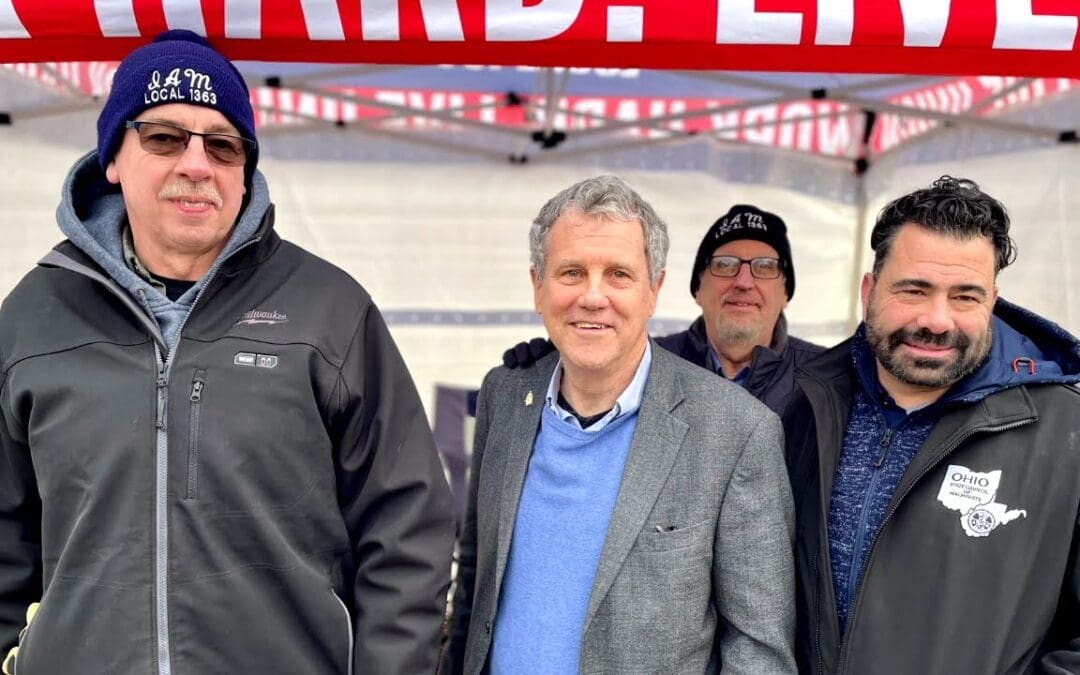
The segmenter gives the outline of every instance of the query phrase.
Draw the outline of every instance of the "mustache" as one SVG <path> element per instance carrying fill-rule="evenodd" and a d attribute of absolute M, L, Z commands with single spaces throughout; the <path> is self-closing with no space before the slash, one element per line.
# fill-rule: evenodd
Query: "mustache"
<path fill-rule="evenodd" d="M 741 302 L 748 302 L 757 304 L 761 304 L 760 298 L 757 294 L 750 292 L 732 292 L 724 295 L 722 298 L 722 302 L 730 302 L 734 301 Z"/>
<path fill-rule="evenodd" d="M 895 349 L 904 343 L 947 348 L 954 348 L 963 353 L 971 346 L 971 340 L 965 333 L 958 331 L 950 331 L 943 333 L 934 333 L 925 328 L 914 330 L 902 328 L 890 334 L 888 340 L 890 348 Z"/>
<path fill-rule="evenodd" d="M 211 203 L 217 208 L 221 209 L 223 201 L 220 193 L 214 185 L 208 181 L 196 182 L 181 178 L 173 181 L 163 186 L 157 195 L 158 199 L 163 200 L 206 201 Z"/>

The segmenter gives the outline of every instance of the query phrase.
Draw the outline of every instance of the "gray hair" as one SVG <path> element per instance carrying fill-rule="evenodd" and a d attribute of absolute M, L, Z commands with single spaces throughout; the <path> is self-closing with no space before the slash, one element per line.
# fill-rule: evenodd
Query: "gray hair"
<path fill-rule="evenodd" d="M 667 226 L 650 205 L 623 180 L 613 175 L 601 175 L 581 181 L 558 193 L 542 207 L 532 224 L 529 235 L 531 263 L 539 278 L 543 277 L 545 263 L 546 239 L 554 223 L 565 213 L 575 211 L 588 216 L 600 216 L 623 222 L 637 220 L 642 226 L 650 284 L 656 283 L 665 267 L 669 244 Z"/>

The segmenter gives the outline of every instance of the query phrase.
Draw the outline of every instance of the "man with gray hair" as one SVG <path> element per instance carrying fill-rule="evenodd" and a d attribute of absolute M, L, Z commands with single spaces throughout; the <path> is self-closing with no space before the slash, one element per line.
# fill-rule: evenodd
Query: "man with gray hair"
<path fill-rule="evenodd" d="M 659 348 L 648 338 L 646 327 L 664 278 L 668 239 L 666 225 L 640 196 L 615 176 L 602 176 L 580 182 L 559 193 L 542 208 L 529 233 L 535 306 L 557 351 L 524 368 L 491 370 L 480 389 L 467 517 L 462 537 L 449 649 L 443 673 L 715 673 L 778 673 L 793 673 L 793 511 L 781 454 L 782 434 L 777 416 L 739 387 Z"/>

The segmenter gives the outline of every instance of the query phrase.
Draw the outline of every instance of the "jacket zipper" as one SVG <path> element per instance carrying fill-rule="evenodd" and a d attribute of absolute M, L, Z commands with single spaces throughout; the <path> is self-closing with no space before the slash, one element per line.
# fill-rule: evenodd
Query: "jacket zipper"
<path fill-rule="evenodd" d="M 216 261 L 206 275 L 206 282 L 199 291 L 177 328 L 174 345 L 164 360 L 155 342 L 155 357 L 158 365 L 159 421 L 157 436 L 157 480 L 155 501 L 156 507 L 156 543 L 157 549 L 155 574 L 158 654 L 158 675 L 171 675 L 171 668 L 168 623 L 168 514 L 167 510 L 168 470 L 168 441 L 164 418 L 167 407 L 167 389 L 169 373 L 179 347 L 183 329 L 199 301 L 213 282 L 222 265 L 242 250 L 258 242 L 261 237 L 254 237 L 239 246 L 226 258 Z"/>
<path fill-rule="evenodd" d="M 167 510 L 168 470 L 168 446 L 167 429 L 168 385 L 171 366 L 175 359 L 183 329 L 197 304 L 212 283 L 223 264 L 241 251 L 259 242 L 262 236 L 255 236 L 240 245 L 225 258 L 216 261 L 207 273 L 205 282 L 177 328 L 175 346 L 164 358 L 158 341 L 154 339 L 155 377 L 155 553 L 154 557 L 155 619 L 157 675 L 171 675 L 167 596 L 168 586 L 168 514 Z M 101 284 L 134 311 L 135 306 L 123 292 L 112 286 L 112 280 L 79 269 L 61 265 L 65 268 L 85 276 Z M 142 311 L 154 317 L 140 288 L 138 295 L 142 303 Z M 150 326 L 152 336 L 162 338 L 160 332 L 153 334 L 154 321 Z"/>
<path fill-rule="evenodd" d="M 352 623 L 352 619 L 347 607 L 331 586 L 330 593 L 341 608 L 345 615 L 348 632 L 348 652 L 347 675 L 353 675 L 354 633 Z"/>
<path fill-rule="evenodd" d="M 189 397 L 190 405 L 189 434 L 187 487 L 186 500 L 198 500 L 199 447 L 200 429 L 200 417 L 203 391 L 205 384 L 205 369 L 200 369 L 195 372 Z"/>
<path fill-rule="evenodd" d="M 207 273 L 206 282 L 200 290 L 177 327 L 175 343 L 164 358 L 158 343 L 154 341 L 156 399 L 155 505 L 155 545 L 154 568 L 156 649 L 157 675 L 171 675 L 168 609 L 167 595 L 168 591 L 168 453 L 167 418 L 169 376 L 180 342 L 182 331 L 198 302 L 212 283 L 223 264 L 242 250 L 260 241 L 261 237 L 256 236 L 241 244 L 226 258 L 216 261 Z M 153 313 L 140 289 L 139 297 L 143 304 L 143 310 L 152 317 Z M 107 284 L 106 288 L 114 293 L 118 293 Z"/>
<path fill-rule="evenodd" d="M 168 541 L 167 487 L 168 473 L 167 411 L 168 359 L 163 359 L 160 348 L 155 342 L 154 349 L 157 368 L 156 382 L 155 459 L 155 605 L 158 675 L 170 675 L 171 671 L 168 626 L 168 607 L 165 601 L 167 589 Z"/>
<path fill-rule="evenodd" d="M 894 430 L 887 426 L 889 421 L 885 420 L 886 428 L 879 441 L 880 453 L 873 465 L 873 471 L 862 502 L 858 520 L 853 551 L 853 558 L 862 548 L 862 544 L 865 540 L 869 507 L 874 498 L 881 476 L 881 468 L 888 455 L 891 440 Z M 846 583 L 848 592 L 849 603 L 855 596 L 862 577 L 862 567 L 856 568 L 853 564 L 849 569 Z"/>
<path fill-rule="evenodd" d="M 921 480 L 927 474 L 935 468 L 947 456 L 961 444 L 976 433 L 997 433 L 1013 429 L 1033 423 L 1035 419 L 1029 419 L 997 426 L 973 428 L 969 430 L 947 446 L 922 470 L 917 475 L 886 513 L 879 528 L 872 541 L 868 555 L 861 565 L 859 577 L 862 578 L 875 552 L 876 543 L 885 526 L 900 504 Z M 860 583 L 856 596 L 853 601 L 845 635 L 841 638 L 840 649 L 840 659 L 838 664 L 837 673 L 842 675 L 846 663 L 849 643 L 846 637 L 851 635 L 857 612 L 861 604 L 862 590 L 865 585 Z"/>

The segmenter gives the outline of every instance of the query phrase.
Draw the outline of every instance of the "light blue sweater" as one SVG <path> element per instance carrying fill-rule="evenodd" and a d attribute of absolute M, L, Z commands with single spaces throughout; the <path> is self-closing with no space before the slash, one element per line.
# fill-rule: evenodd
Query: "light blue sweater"
<path fill-rule="evenodd" d="M 611 421 L 598 432 L 584 431 L 560 419 L 549 407 L 545 407 L 522 491 L 496 617 L 490 662 L 492 675 L 577 673 L 585 612 L 637 419 L 637 409 Z"/>

